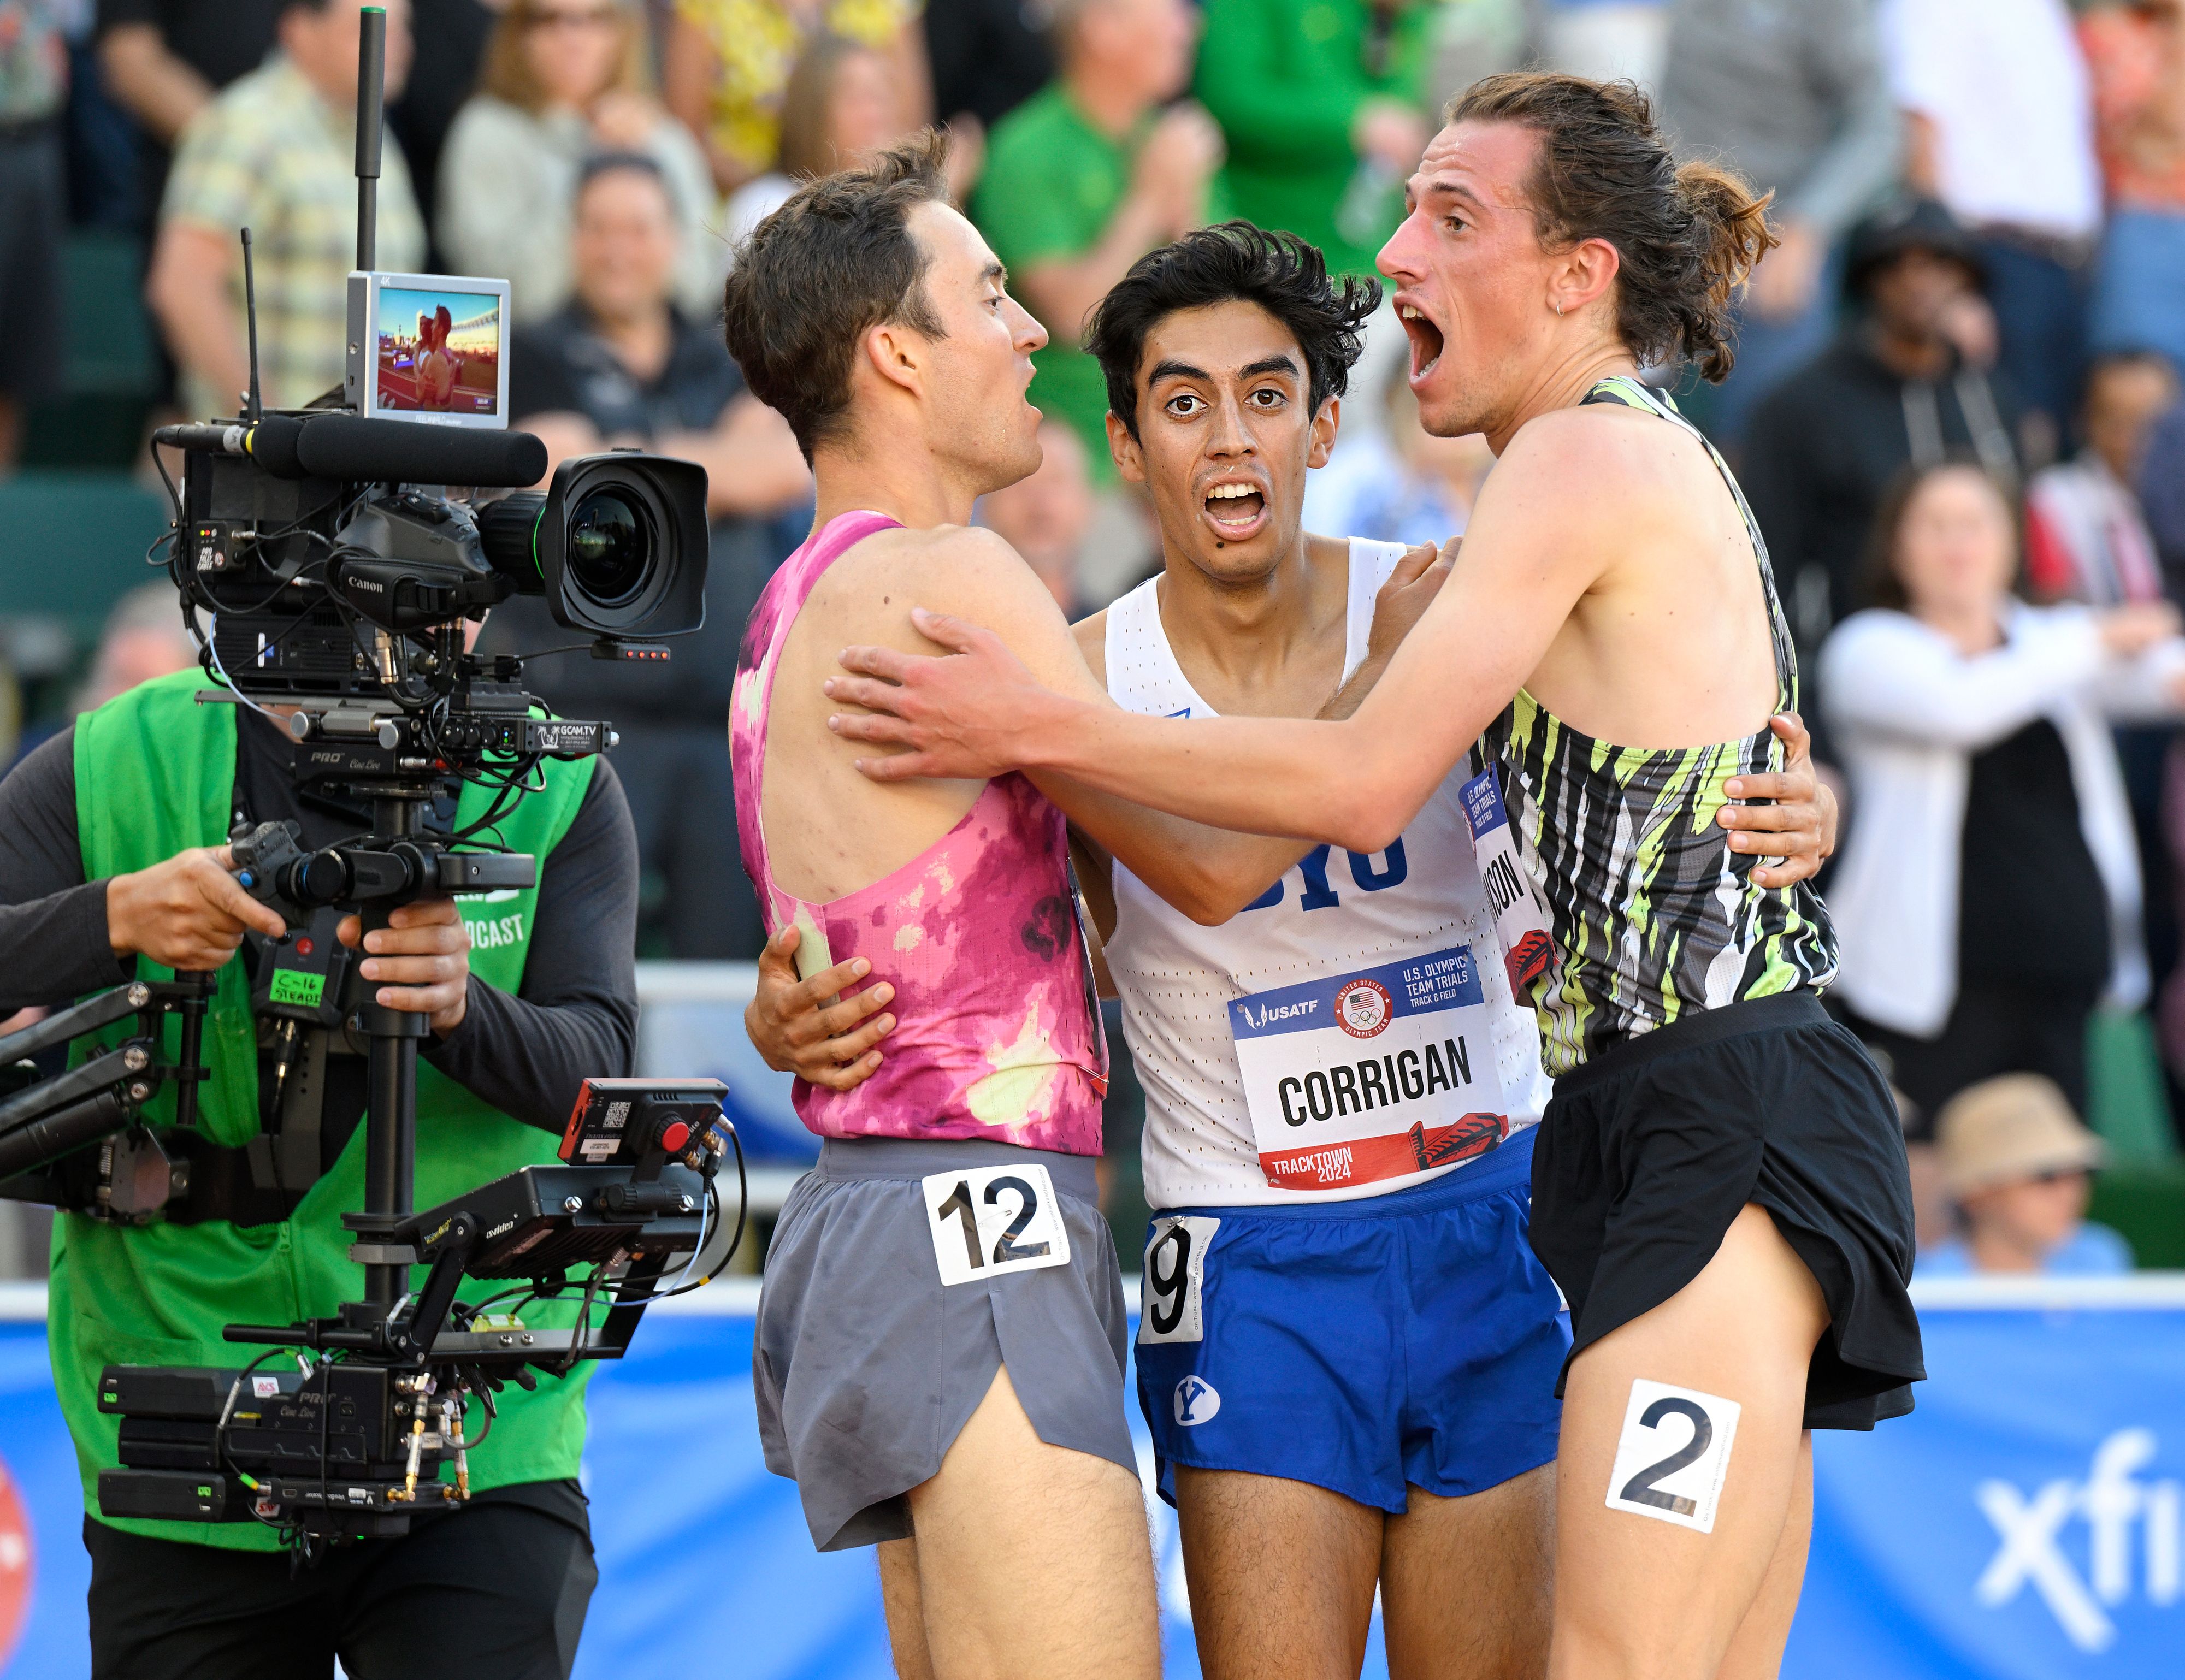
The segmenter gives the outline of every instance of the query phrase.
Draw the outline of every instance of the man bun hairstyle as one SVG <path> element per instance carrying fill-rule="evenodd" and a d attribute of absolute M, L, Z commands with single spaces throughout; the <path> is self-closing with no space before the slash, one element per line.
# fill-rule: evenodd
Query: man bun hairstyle
<path fill-rule="evenodd" d="M 1616 247 L 1622 262 L 1616 283 L 1618 336 L 1642 365 L 1686 357 L 1710 382 L 1724 380 L 1734 364 L 1732 307 L 1757 264 L 1779 241 L 1765 215 L 1773 194 L 1761 196 L 1735 171 L 1711 161 L 1676 162 L 1657 126 L 1649 97 L 1630 81 L 1601 82 L 1560 73 L 1514 72 L 1485 77 L 1450 103 L 1445 121 L 1517 124 L 1541 137 L 1528 192 L 1542 243 L 1561 248 L 1597 237 Z"/>
<path fill-rule="evenodd" d="M 1295 337 L 1306 360 L 1311 410 L 1346 390 L 1348 374 L 1362 351 L 1364 324 L 1378 305 L 1382 287 L 1372 278 L 1329 276 L 1322 252 L 1293 233 L 1268 232 L 1242 220 L 1197 230 L 1142 257 L 1097 306 L 1086 324 L 1085 347 L 1101 363 L 1110 409 L 1137 438 L 1137 379 L 1147 336 L 1160 320 L 1176 311 L 1238 300 L 1258 304 Z"/>
<path fill-rule="evenodd" d="M 866 332 L 880 324 L 902 325 L 934 339 L 945 335 L 925 287 L 927 256 L 907 228 L 909 214 L 923 203 L 946 203 L 946 137 L 931 131 L 879 155 L 869 165 L 821 177 L 802 187 L 737 246 L 724 293 L 724 315 L 726 345 L 753 393 L 785 416 L 807 459 L 844 428 L 855 362 Z"/>

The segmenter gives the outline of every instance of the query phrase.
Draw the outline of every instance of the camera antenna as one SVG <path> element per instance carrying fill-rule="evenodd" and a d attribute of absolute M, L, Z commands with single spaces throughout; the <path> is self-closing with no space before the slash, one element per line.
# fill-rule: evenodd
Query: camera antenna
<path fill-rule="evenodd" d="M 249 346 L 249 388 L 246 399 L 245 417 L 254 427 L 263 417 L 258 333 L 254 296 L 254 276 L 251 234 L 247 226 L 240 230 L 245 285 Z"/>
<path fill-rule="evenodd" d="M 357 215 L 357 269 L 368 272 L 376 267 L 377 198 L 381 170 L 386 28 L 384 8 L 369 5 L 360 9 L 355 170 L 358 183 Z"/>

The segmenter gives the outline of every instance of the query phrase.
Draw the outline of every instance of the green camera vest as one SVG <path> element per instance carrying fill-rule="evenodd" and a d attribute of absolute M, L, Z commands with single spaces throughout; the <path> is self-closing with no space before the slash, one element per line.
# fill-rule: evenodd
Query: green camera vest
<path fill-rule="evenodd" d="M 262 1349 L 223 1342 L 221 1330 L 231 1321 L 275 1326 L 337 1313 L 339 1303 L 363 1296 L 364 1269 L 346 1258 L 352 1238 L 339 1215 L 363 1208 L 366 1125 L 360 1119 L 338 1159 L 283 1223 L 242 1228 L 230 1224 L 120 1225 L 70 1213 L 56 1220 L 48 1301 L 49 1349 L 62 1411 L 75 1443 L 88 1512 L 97 1517 L 96 1474 L 118 1464 L 118 1419 L 97 1411 L 94 1385 L 108 1363 L 238 1368 Z M 77 720 L 74 756 L 79 831 L 87 880 L 142 869 L 193 847 L 223 845 L 232 811 L 237 723 L 233 705 L 196 703 L 204 679 L 194 669 L 145 684 Z M 419 1059 L 415 1204 L 426 1208 L 527 1165 L 554 1160 L 558 1139 L 497 1111 Z M 566 1378 L 540 1374 L 535 1393 L 505 1386 L 489 1438 L 469 1456 L 473 1489 L 576 1476 L 584 1440 L 586 1363 Z M 259 1132 L 259 1056 L 244 960 L 224 965 L 204 1026 L 199 1130 L 214 1143 L 240 1147 Z M 513 994 L 522 980 L 537 892 L 532 889 L 457 900 L 471 935 L 470 974 Z M 535 856 L 542 869 L 577 812 L 593 773 L 588 761 L 545 762 L 544 791 L 524 797 L 496 827 L 506 848 Z M 123 1520 L 112 1527 L 150 1536 L 246 1550 L 278 1550 L 276 1532 L 254 1521 L 203 1525 Z M 578 1289 L 523 1309 L 526 1324 L 563 1327 L 574 1322 Z M 145 1109 L 150 1125 L 172 1123 L 171 1085 Z M 487 796 L 466 787 L 458 825 L 482 815 Z M 139 957 L 140 978 L 165 980 L 171 971 Z M 482 1402 L 472 1401 L 468 1433 L 485 1428 Z M 166 1052 L 179 1054 L 179 1022 L 169 1019 Z M 507 1286 L 479 1283 L 465 1292 L 473 1301 Z M 125 1022 L 104 1035 L 109 1043 L 134 1030 Z"/>

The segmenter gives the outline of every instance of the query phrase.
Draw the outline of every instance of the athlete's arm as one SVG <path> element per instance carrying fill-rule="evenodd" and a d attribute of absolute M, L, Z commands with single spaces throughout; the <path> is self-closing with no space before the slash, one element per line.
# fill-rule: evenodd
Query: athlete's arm
<path fill-rule="evenodd" d="M 1308 849 L 1294 840 L 1230 832 L 1148 809 L 1085 779 L 1032 767 L 1026 773 L 1078 829 L 1185 915 L 1210 926 L 1225 921 L 1257 897 Z M 1000 658 L 1025 675 L 1032 691 L 1121 717 L 1047 589 L 1007 543 L 990 532 L 966 528 L 929 546 L 921 561 L 919 584 L 928 599 L 944 599 L 949 615 L 975 611 Z M 1422 549 L 1407 558 L 1408 580 L 1416 586 L 1433 561 L 1432 551 Z M 869 695 L 847 695 L 830 684 L 829 692 L 858 705 L 888 705 L 884 684 Z M 1372 678 L 1348 684 L 1338 700 L 1354 705 Z M 887 650 L 887 656 L 915 666 L 922 656 Z M 877 724 L 895 720 L 875 717 L 850 721 Z"/>
<path fill-rule="evenodd" d="M 874 779 L 994 775 L 1012 768 L 1055 773 L 1126 799 L 1214 825 L 1378 851 L 1392 842 L 1536 667 L 1575 606 L 1629 542 L 1640 466 L 1613 428 L 1576 424 L 1576 411 L 1562 411 L 1526 426 L 1488 481 L 1449 580 L 1349 721 L 1228 718 L 1176 721 L 1138 717 L 1054 688 L 1011 654 L 1007 639 L 959 618 L 927 614 L 914 619 L 921 633 L 958 655 L 926 660 L 869 647 L 845 650 L 847 676 L 829 681 L 830 695 L 892 715 L 836 716 L 830 726 L 847 738 L 908 746 L 909 751 L 858 762 Z"/>
<path fill-rule="evenodd" d="M 1081 838 L 1099 848 L 1101 863 L 1116 857 L 1165 902 L 1201 925 L 1220 926 L 1255 901 L 1310 848 L 1309 845 L 1214 828 L 1150 809 L 1065 776 L 1033 771 L 1032 780 L 1070 816 Z M 1316 715 L 1327 720 L 1350 717 L 1385 671 L 1389 661 L 1447 578 L 1450 561 L 1424 544 L 1405 554 L 1378 594 L 1367 656 Z M 1102 656 L 1103 615 L 1072 628 L 1087 669 Z"/>

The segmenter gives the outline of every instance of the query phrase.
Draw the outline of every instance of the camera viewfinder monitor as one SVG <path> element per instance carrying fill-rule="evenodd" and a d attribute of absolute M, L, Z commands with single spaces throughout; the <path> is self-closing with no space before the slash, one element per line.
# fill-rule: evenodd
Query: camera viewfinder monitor
<path fill-rule="evenodd" d="M 508 331 L 511 286 L 507 281 L 465 276 L 352 271 L 349 277 L 345 398 L 360 416 L 437 425 L 499 429 L 508 426 Z"/>

